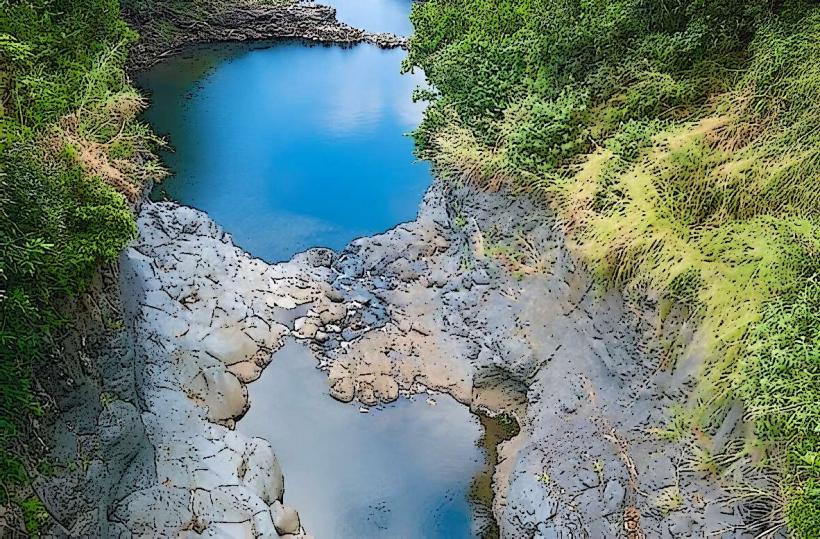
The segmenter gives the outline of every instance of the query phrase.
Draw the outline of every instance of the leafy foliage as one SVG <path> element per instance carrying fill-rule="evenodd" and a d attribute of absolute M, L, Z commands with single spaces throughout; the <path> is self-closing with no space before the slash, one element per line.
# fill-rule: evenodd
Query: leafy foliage
<path fill-rule="evenodd" d="M 61 310 L 67 299 L 83 292 L 100 265 L 114 260 L 137 228 L 125 195 L 133 196 L 147 177 L 139 163 L 150 161 L 151 133 L 133 120 L 143 102 L 129 85 L 123 69 L 127 42 L 135 37 L 120 17 L 118 0 L 0 0 L 0 487 L 0 504 L 7 503 L 15 487 L 26 483 L 29 457 L 24 445 L 33 428 L 32 418 L 42 413 L 34 375 L 40 367 L 59 369 L 58 341 L 70 324 Z M 21 504 L 29 527 L 36 527 L 43 513 L 34 499 Z"/>
<path fill-rule="evenodd" d="M 440 173 L 485 184 L 548 192 L 575 248 L 597 276 L 615 285 L 683 304 L 700 326 L 697 344 L 708 352 L 700 383 L 689 405 L 698 429 L 709 433 L 724 407 L 740 396 L 757 424 L 757 436 L 768 445 L 770 463 L 784 478 L 785 511 L 793 536 L 809 537 L 820 528 L 818 446 L 817 370 L 818 330 L 816 291 L 820 261 L 820 71 L 820 7 L 808 1 L 591 0 L 430 0 L 413 6 L 415 30 L 405 68 L 421 67 L 431 82 L 433 102 L 415 136 L 419 155 L 433 160 Z M 802 413 L 786 417 L 783 411 L 799 406 Z"/>
<path fill-rule="evenodd" d="M 790 479 L 790 502 L 787 508 L 794 534 L 799 537 L 811 537 L 817 530 L 817 523 L 820 518 L 820 283 L 815 275 L 795 297 L 786 297 L 771 303 L 764 309 L 762 321 L 753 331 L 753 342 L 745 367 L 745 375 L 741 389 L 761 437 L 784 446 L 784 468 Z"/>

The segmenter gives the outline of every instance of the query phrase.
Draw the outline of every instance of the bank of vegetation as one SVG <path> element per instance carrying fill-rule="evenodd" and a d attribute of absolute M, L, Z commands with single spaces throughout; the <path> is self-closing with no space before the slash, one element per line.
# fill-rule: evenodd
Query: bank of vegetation
<path fill-rule="evenodd" d="M 699 382 L 691 396 L 680 432 L 712 473 L 729 478 L 746 495 L 736 467 L 750 463 L 777 478 L 778 485 L 758 493 L 779 509 L 792 537 L 816 538 L 820 532 L 820 99 L 820 9 L 815 2 L 792 0 L 430 0 L 414 5 L 412 19 L 415 27 L 406 68 L 421 67 L 435 88 L 420 94 L 433 102 L 415 136 L 420 155 L 433 161 L 441 173 L 460 180 L 539 193 L 556 208 L 573 248 L 602 282 L 656 302 L 661 317 L 682 306 L 699 328 L 694 344 L 668 343 L 672 359 L 663 368 L 692 368 L 679 362 L 696 362 Z M 732 406 L 742 403 L 750 430 L 742 445 L 731 445 L 731 454 L 710 455 L 709 439 Z"/>
<path fill-rule="evenodd" d="M 71 314 L 63 308 L 68 301 L 84 291 L 101 265 L 113 261 L 137 230 L 131 204 L 140 198 L 144 183 L 160 176 L 162 171 L 150 152 L 157 139 L 135 119 L 145 102 L 129 84 L 124 69 L 127 47 L 137 37 L 122 20 L 117 0 L 0 0 L 0 506 L 21 512 L 31 532 L 44 516 L 41 506 L 25 489 L 38 462 L 37 422 L 49 400 L 39 391 L 38 376 L 63 376 L 60 340 L 71 327 Z M 8 510 L 3 520 L 9 525 Z"/>

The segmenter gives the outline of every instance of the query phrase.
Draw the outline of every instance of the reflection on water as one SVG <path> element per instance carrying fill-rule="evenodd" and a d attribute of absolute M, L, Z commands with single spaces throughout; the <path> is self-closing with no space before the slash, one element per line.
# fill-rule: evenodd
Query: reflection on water
<path fill-rule="evenodd" d="M 413 218 L 430 178 L 428 164 L 412 162 L 412 140 L 402 135 L 418 125 L 424 105 L 411 103 L 410 94 L 420 79 L 398 74 L 403 51 L 384 51 L 365 44 L 351 48 L 311 46 L 298 42 L 261 45 L 230 45 L 195 48 L 142 74 L 136 82 L 152 92 L 152 104 L 145 117 L 158 132 L 168 134 L 175 151 L 164 156 L 174 176 L 156 188 L 154 194 L 205 210 L 250 253 L 276 262 L 314 245 L 341 248 L 357 236 L 376 233 Z M 454 538 L 486 536 L 491 496 L 489 486 L 495 454 L 482 448 L 493 436 L 482 437 L 481 423 L 466 408 L 445 396 L 435 396 L 436 406 L 427 405 L 426 398 L 405 399 L 363 415 L 356 406 L 337 403 L 327 395 L 327 376 L 315 369 L 316 361 L 305 347 L 292 342 L 280 351 L 258 381 L 249 386 L 251 409 L 237 427 L 244 432 L 270 440 L 286 474 L 286 503 L 298 509 L 305 527 L 318 538 Z M 409 0 L 338 0 L 340 16 L 375 16 L 379 25 L 356 23 L 369 29 L 401 32 L 389 26 L 391 9 L 401 5 L 404 24 Z M 382 11 L 369 12 L 366 7 L 378 5 Z"/>
<path fill-rule="evenodd" d="M 197 48 L 154 67 L 136 80 L 139 85 L 151 92 L 152 105 L 145 116 L 158 132 L 168 134 L 175 151 L 164 157 L 175 175 L 156 188 L 154 197 L 167 197 L 206 211 L 232 235 L 238 245 L 269 262 L 288 259 L 297 252 L 316 246 L 340 248 L 356 237 L 377 233 L 414 218 L 419 201 L 430 181 L 429 165 L 412 160 L 413 141 L 405 135 L 419 123 L 424 104 L 411 102 L 412 89 L 421 81 L 419 76 L 401 76 L 398 68 L 404 52 L 363 45 L 350 48 L 310 46 L 300 42 L 287 42 L 261 48 L 242 45 Z"/>
<path fill-rule="evenodd" d="M 498 450 L 499 445 L 510 440 L 520 432 L 519 426 L 513 416 L 503 413 L 493 417 L 483 414 L 479 416 L 483 434 L 479 443 L 485 452 L 485 467 L 475 475 L 470 488 L 470 499 L 474 506 L 476 526 L 474 527 L 481 539 L 498 539 L 500 531 L 492 513 L 494 496 L 493 479 L 499 457 Z"/>
<path fill-rule="evenodd" d="M 413 31 L 408 16 L 413 0 L 324 0 L 319 2 L 334 6 L 337 10 L 337 19 L 358 28 L 375 32 L 389 32 L 399 35 L 410 35 Z"/>
<path fill-rule="evenodd" d="M 309 350 L 299 343 L 289 343 L 276 354 L 259 381 L 249 385 L 251 404 L 249 412 L 239 423 L 238 428 L 247 434 L 268 439 L 275 449 L 285 474 L 285 502 L 298 509 L 307 530 L 318 538 L 459 538 L 476 536 L 482 524 L 473 517 L 478 508 L 470 496 L 472 478 L 485 468 L 485 453 L 479 446 L 482 430 L 477 417 L 447 396 L 436 394 L 434 407 L 426 403 L 426 396 L 397 402 L 363 415 L 357 405 L 338 403 L 327 396 L 327 376 L 315 368 L 316 362 Z"/>

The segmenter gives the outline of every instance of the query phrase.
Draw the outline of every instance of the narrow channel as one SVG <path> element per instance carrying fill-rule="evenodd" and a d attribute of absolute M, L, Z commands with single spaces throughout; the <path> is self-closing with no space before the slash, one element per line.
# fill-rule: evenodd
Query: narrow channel
<path fill-rule="evenodd" d="M 341 248 L 357 237 L 377 233 L 414 218 L 419 203 L 431 180 L 429 165 L 414 161 L 412 140 L 406 135 L 420 122 L 424 104 L 413 104 L 410 93 L 424 78 L 398 73 L 404 50 L 382 50 L 368 44 L 347 48 L 291 42 L 197 46 L 142 73 L 136 83 L 151 94 L 151 107 L 144 116 L 157 132 L 167 135 L 173 149 L 164 156 L 173 175 L 154 190 L 153 198 L 168 199 L 206 211 L 248 252 L 269 262 L 284 261 L 309 247 Z M 446 395 L 418 396 L 361 413 L 358 405 L 340 403 L 329 398 L 327 380 L 308 349 L 292 341 L 276 354 L 260 379 L 249 386 L 251 409 L 237 427 L 245 433 L 271 441 L 286 475 L 286 502 L 299 510 L 305 528 L 316 537 L 455 538 L 485 536 L 492 527 L 490 479 L 495 457 L 493 436 L 487 436 L 478 417 Z M 337 1 L 340 20 L 371 30 L 409 33 L 408 0 Z"/>

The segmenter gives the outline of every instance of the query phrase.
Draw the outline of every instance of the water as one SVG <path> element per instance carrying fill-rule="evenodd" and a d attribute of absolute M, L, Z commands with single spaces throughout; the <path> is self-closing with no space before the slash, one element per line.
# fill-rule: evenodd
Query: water
<path fill-rule="evenodd" d="M 408 16 L 413 0 L 334 0 L 325 2 L 337 8 L 337 19 L 358 28 L 376 32 L 389 32 L 399 35 L 410 35 L 413 29 Z"/>
<path fill-rule="evenodd" d="M 289 259 L 295 253 L 317 245 L 339 249 L 357 237 L 377 233 L 414 218 L 423 193 L 430 182 L 429 165 L 412 159 L 413 142 L 406 134 L 419 123 L 424 104 L 411 102 L 412 89 L 421 81 L 419 76 L 401 76 L 398 66 L 405 52 L 362 45 L 351 48 L 310 46 L 298 41 L 266 46 L 230 45 L 194 48 L 155 67 L 137 79 L 137 83 L 151 94 L 152 105 L 144 117 L 159 133 L 167 135 L 176 151 L 163 156 L 174 175 L 155 188 L 154 198 L 169 198 L 203 210 L 233 235 L 235 243 L 257 256 L 271 262 Z"/>
<path fill-rule="evenodd" d="M 428 165 L 414 162 L 411 139 L 403 135 L 418 125 L 424 105 L 411 103 L 410 94 L 421 78 L 399 75 L 403 50 L 384 51 L 368 45 L 345 48 L 288 42 L 195 47 L 139 76 L 136 82 L 151 93 L 151 105 L 144 118 L 159 132 L 167 135 L 174 151 L 163 156 L 174 175 L 156 188 L 154 198 L 168 198 L 206 211 L 233 236 L 235 242 L 253 254 L 272 262 L 289 259 L 295 253 L 316 245 L 340 248 L 356 237 L 376 233 L 413 218 L 430 178 Z M 485 451 L 482 426 L 467 408 L 440 394 L 432 407 L 420 396 L 362 414 L 355 405 L 337 403 L 328 396 L 327 379 L 308 350 L 293 342 L 276 354 L 260 379 L 249 386 L 251 409 L 237 427 L 245 433 L 270 440 L 283 466 L 286 479 L 285 502 L 299 510 L 305 529 L 319 538 L 474 538 L 488 525 L 489 483 L 495 453 Z M 339 18 L 369 30 L 408 33 L 408 0 L 338 0 Z"/>
<path fill-rule="evenodd" d="M 320 538 L 451 538 L 474 537 L 485 523 L 475 517 L 480 510 L 467 495 L 476 476 L 485 468 L 485 453 L 476 445 L 482 433 L 479 421 L 466 407 L 443 395 L 435 395 L 436 406 L 426 404 L 427 396 L 416 396 L 412 402 L 404 399 L 380 409 L 372 409 L 366 414 L 360 413 L 358 405 L 338 403 L 327 396 L 327 376 L 315 368 L 316 362 L 310 351 L 300 344 L 290 343 L 276 355 L 259 380 L 250 386 L 251 408 L 238 427 L 245 433 L 266 438 L 272 443 L 285 474 L 285 502 L 297 508 L 309 532 Z"/>

